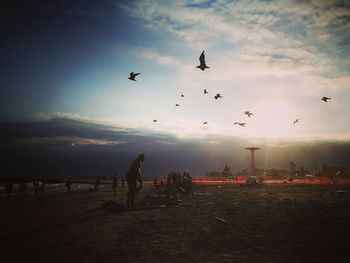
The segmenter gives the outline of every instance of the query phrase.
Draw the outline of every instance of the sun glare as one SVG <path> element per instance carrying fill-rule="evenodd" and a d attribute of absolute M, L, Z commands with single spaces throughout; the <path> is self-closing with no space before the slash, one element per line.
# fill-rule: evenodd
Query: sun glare
<path fill-rule="evenodd" d="M 257 104 L 254 111 L 254 115 L 251 119 L 249 127 L 251 135 L 261 137 L 286 137 L 294 135 L 297 127 L 299 123 L 294 124 L 293 126 L 293 122 L 298 118 L 296 110 L 287 102 L 278 98 L 274 99 L 271 99 Z"/>

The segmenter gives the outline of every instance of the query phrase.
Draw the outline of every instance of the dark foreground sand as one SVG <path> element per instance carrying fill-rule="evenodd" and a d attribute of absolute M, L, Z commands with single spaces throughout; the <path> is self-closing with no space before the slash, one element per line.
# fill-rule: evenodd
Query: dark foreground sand
<path fill-rule="evenodd" d="M 98 192 L 76 192 L 65 194 L 44 196 L 40 201 L 29 195 L 25 200 L 16 199 L 1 203 L 0 213 L 1 262 L 230 262 L 350 262 L 350 187 L 346 186 L 269 185 L 252 187 L 233 185 L 227 185 L 222 187 L 201 185 L 195 187 L 194 195 L 184 199 L 183 205 L 156 209 L 150 209 L 121 212 L 108 212 L 100 206 L 104 201 L 112 199 L 123 203 L 125 191 L 113 196 L 109 189 Z M 138 204 L 143 203 L 148 192 L 144 191 L 138 195 Z M 340 193 L 336 190 L 345 190 L 349 192 Z M 157 193 L 153 193 L 153 202 Z"/>

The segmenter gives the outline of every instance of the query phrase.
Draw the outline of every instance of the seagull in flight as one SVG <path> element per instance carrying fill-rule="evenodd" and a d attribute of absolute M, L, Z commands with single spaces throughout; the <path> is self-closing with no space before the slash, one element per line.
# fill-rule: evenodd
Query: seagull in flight
<path fill-rule="evenodd" d="M 153 121 L 154 123 L 158 122 L 155 118 Z"/>
<path fill-rule="evenodd" d="M 219 98 L 224 98 L 220 95 L 222 94 L 217 94 L 217 95 L 213 97 L 217 100 Z"/>
<path fill-rule="evenodd" d="M 203 122 L 203 125 L 209 124 L 207 122 Z"/>
<path fill-rule="evenodd" d="M 248 116 L 249 118 L 253 115 L 255 115 L 249 111 L 245 111 L 244 114 Z"/>
<path fill-rule="evenodd" d="M 175 104 L 175 106 L 181 106 L 179 104 Z"/>
<path fill-rule="evenodd" d="M 210 68 L 206 65 L 205 60 L 205 55 L 203 50 L 199 58 L 200 64 L 200 65 L 195 68 L 197 68 L 201 69 L 203 72 L 205 69 L 206 68 Z"/>
<path fill-rule="evenodd" d="M 326 102 L 332 98 L 326 97 L 322 97 L 321 100 L 324 100 L 322 101 Z"/>
<path fill-rule="evenodd" d="M 138 73 L 130 72 L 130 74 L 128 78 L 133 81 L 136 81 L 135 77 L 138 75 L 142 74 L 140 73 Z"/>
<path fill-rule="evenodd" d="M 181 96 L 182 97 L 184 97 L 183 93 Z"/>
<path fill-rule="evenodd" d="M 296 119 L 293 123 L 294 126 L 298 121 L 299 123 L 299 119 Z"/>
<path fill-rule="evenodd" d="M 204 90 L 204 94 L 208 94 L 207 90 L 205 88 Z"/>
<path fill-rule="evenodd" d="M 243 127 L 245 127 L 246 123 L 242 122 L 244 123 L 238 122 L 233 123 L 234 125 L 237 124 Z"/>

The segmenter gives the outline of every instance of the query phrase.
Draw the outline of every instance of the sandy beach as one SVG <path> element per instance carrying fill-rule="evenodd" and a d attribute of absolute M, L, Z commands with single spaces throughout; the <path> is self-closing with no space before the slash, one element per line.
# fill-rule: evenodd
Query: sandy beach
<path fill-rule="evenodd" d="M 107 209 L 101 205 L 110 200 L 124 205 L 126 190 L 119 190 L 115 196 L 107 186 L 98 192 L 78 191 L 67 194 L 58 194 L 44 195 L 41 199 L 37 199 L 32 195 L 28 195 L 22 200 L 19 196 L 12 198 L 9 202 L 1 201 L 1 262 L 165 262 L 350 262 L 350 185 L 299 185 L 285 184 L 280 185 L 245 186 L 233 185 L 195 185 L 194 194 L 185 198 L 181 204 L 156 207 L 151 205 L 164 203 L 164 199 L 159 192 L 149 189 L 142 190 L 137 197 L 137 205 L 139 209 L 122 211 Z"/>

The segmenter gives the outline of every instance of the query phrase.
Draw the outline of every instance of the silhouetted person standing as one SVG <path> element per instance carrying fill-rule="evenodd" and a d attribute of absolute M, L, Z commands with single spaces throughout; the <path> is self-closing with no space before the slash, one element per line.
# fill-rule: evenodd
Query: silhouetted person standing
<path fill-rule="evenodd" d="M 124 188 L 125 190 L 125 179 L 126 178 L 122 177 L 121 188 L 123 189 Z"/>
<path fill-rule="evenodd" d="M 328 185 L 332 183 L 335 184 L 334 174 L 332 172 L 328 172 Z"/>
<path fill-rule="evenodd" d="M 118 187 L 118 180 L 117 175 L 115 172 L 114 175 L 112 185 L 113 194 L 116 194 L 116 191 Z"/>
<path fill-rule="evenodd" d="M 40 187 L 39 182 L 33 182 L 33 186 L 36 198 L 40 197 L 39 196 Z"/>
<path fill-rule="evenodd" d="M 21 180 L 19 185 L 20 193 L 21 197 L 25 196 L 26 190 L 26 184 L 24 180 Z"/>
<path fill-rule="evenodd" d="M 40 186 L 39 190 L 40 188 L 40 197 L 42 197 L 44 192 L 45 184 L 44 182 L 41 182 Z"/>
<path fill-rule="evenodd" d="M 98 177 L 97 176 L 96 181 L 94 187 L 94 191 L 96 191 L 96 193 L 99 189 L 100 182 L 100 178 Z"/>
<path fill-rule="evenodd" d="M 71 180 L 72 179 L 68 178 L 65 184 L 67 189 L 67 193 L 70 193 L 71 191 L 71 183 L 72 185 Z"/>
<path fill-rule="evenodd" d="M 137 189 L 136 185 L 138 180 L 140 184 L 140 188 L 142 188 L 141 166 L 141 164 L 145 159 L 145 158 L 144 154 L 140 154 L 131 164 L 126 176 L 127 183 L 128 185 L 127 202 L 127 206 L 134 206 L 135 197 Z"/>
<path fill-rule="evenodd" d="M 7 201 L 11 198 L 10 197 L 13 187 L 13 183 L 12 181 L 8 181 L 6 184 L 5 189 L 6 187 Z"/>

